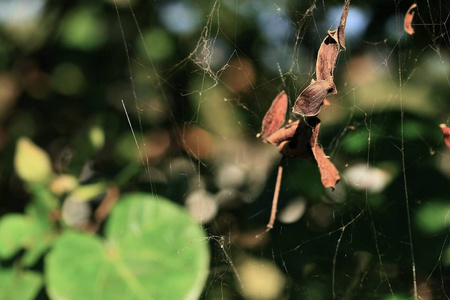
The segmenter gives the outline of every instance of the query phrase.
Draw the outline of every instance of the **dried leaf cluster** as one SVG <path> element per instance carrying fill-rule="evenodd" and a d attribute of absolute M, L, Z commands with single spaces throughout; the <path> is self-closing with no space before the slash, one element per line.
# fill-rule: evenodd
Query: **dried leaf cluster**
<path fill-rule="evenodd" d="M 329 160 L 318 142 L 318 137 L 321 120 L 315 116 L 309 117 L 303 121 L 298 120 L 280 128 L 280 126 L 284 123 L 287 105 L 287 94 L 283 91 L 274 100 L 272 104 L 279 103 L 280 107 L 272 105 L 263 120 L 263 129 L 260 136 L 264 141 L 277 146 L 281 154 L 285 157 L 295 157 L 310 160 L 314 160 L 318 165 L 321 176 L 322 183 L 325 187 L 334 189 L 340 178 L 339 174 L 336 168 Z"/>
<path fill-rule="evenodd" d="M 304 120 L 298 120 L 281 127 L 285 121 L 288 104 L 288 95 L 283 91 L 277 95 L 262 121 L 262 131 L 258 136 L 267 142 L 277 146 L 283 157 L 279 167 L 277 181 L 273 200 L 271 217 L 267 226 L 270 230 L 274 223 L 281 180 L 283 164 L 285 157 L 296 157 L 316 161 L 321 175 L 321 180 L 324 187 L 334 189 L 340 178 L 338 170 L 325 154 L 318 141 L 321 120 L 316 117 L 324 103 L 329 101 L 324 98 L 329 94 L 336 94 L 337 90 L 334 81 L 334 70 L 338 55 L 341 48 L 345 49 L 345 29 L 349 8 L 350 0 L 346 0 L 338 28 L 328 32 L 319 49 L 316 64 L 316 79 L 301 92 L 294 104 L 293 109 L 294 113 L 304 116 Z"/>

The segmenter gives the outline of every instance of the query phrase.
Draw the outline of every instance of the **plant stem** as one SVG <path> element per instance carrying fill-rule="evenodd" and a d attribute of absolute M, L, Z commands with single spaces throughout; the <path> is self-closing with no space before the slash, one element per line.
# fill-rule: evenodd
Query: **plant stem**
<path fill-rule="evenodd" d="M 278 173 L 275 188 L 272 204 L 272 208 L 269 222 L 267 225 L 267 231 L 272 230 L 273 226 L 275 220 L 278 202 L 279 195 L 283 170 L 284 160 L 285 162 L 285 156 L 283 156 L 280 162 L 278 169 Z"/>

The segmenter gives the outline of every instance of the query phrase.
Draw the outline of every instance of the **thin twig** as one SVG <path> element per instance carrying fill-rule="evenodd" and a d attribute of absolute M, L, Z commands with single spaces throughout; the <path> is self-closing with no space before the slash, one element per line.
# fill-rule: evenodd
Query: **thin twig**
<path fill-rule="evenodd" d="M 284 160 L 285 162 L 285 156 L 283 156 L 280 162 L 278 169 L 278 173 L 275 188 L 272 204 L 272 208 L 269 222 L 267 225 L 267 231 L 272 230 L 273 226 L 275 220 L 278 202 L 279 195 L 283 170 Z"/>
<path fill-rule="evenodd" d="M 96 210 L 94 214 L 94 218 L 96 223 L 99 224 L 103 222 L 104 220 L 109 214 L 113 207 L 117 201 L 120 193 L 118 186 L 114 185 L 113 185 L 109 187 L 106 195 Z"/>

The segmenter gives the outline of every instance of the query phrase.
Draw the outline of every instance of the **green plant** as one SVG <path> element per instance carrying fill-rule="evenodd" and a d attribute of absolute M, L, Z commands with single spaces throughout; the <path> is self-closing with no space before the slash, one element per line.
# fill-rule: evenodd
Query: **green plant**
<path fill-rule="evenodd" d="M 51 170 L 50 160 L 47 154 L 28 139 L 22 137 L 17 144 L 15 163 L 18 175 L 24 180 L 33 199 L 27 206 L 24 214 L 7 214 L 0 219 L 0 259 L 5 260 L 14 259 L 14 267 L 0 270 L 0 299 L 33 299 L 42 287 L 45 277 L 45 288 L 51 299 L 196 299 L 201 294 L 209 269 L 208 241 L 201 227 L 181 208 L 164 198 L 144 193 L 134 193 L 119 197 L 106 222 L 103 236 L 88 231 L 97 231 L 98 227 L 69 226 L 57 213 L 61 208 L 59 198 L 64 199 L 72 198 L 75 203 L 85 203 L 100 191 L 105 190 L 105 184 L 97 184 L 94 193 L 81 193 L 79 184 L 71 177 L 55 176 Z M 44 262 L 44 275 L 29 270 L 43 258 Z M 56 188 L 56 181 L 66 177 L 65 188 Z"/>

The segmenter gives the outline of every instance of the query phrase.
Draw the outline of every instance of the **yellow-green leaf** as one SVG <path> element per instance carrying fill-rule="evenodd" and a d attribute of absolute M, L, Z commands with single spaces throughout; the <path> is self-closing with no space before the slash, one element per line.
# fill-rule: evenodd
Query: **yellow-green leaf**
<path fill-rule="evenodd" d="M 18 140 L 16 146 L 16 150 L 14 160 L 15 169 L 20 178 L 29 183 L 47 183 L 52 177 L 53 173 L 52 171 L 50 158 L 46 152 L 35 144 L 28 138 L 23 137 Z"/>
<path fill-rule="evenodd" d="M 93 126 L 89 131 L 89 139 L 95 150 L 96 149 L 97 150 L 103 147 L 104 146 L 105 138 L 104 133 L 101 127 L 97 126 Z"/>
<path fill-rule="evenodd" d="M 73 191 L 71 194 L 72 197 L 78 201 L 82 202 L 83 201 L 88 201 L 106 192 L 107 188 L 107 184 L 103 182 L 100 182 L 96 183 L 79 186 L 75 189 Z"/>
<path fill-rule="evenodd" d="M 69 192 L 75 189 L 78 185 L 78 181 L 74 176 L 65 174 L 63 175 L 57 176 L 52 182 L 50 186 L 50 190 L 56 195 L 60 195 L 64 193 Z"/>

